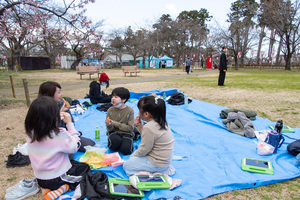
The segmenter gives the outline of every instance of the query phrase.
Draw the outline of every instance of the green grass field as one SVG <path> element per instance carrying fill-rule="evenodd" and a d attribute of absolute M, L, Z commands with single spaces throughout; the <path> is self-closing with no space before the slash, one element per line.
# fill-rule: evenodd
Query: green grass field
<path fill-rule="evenodd" d="M 203 75 L 160 80 L 143 83 L 128 83 L 123 85 L 132 91 L 143 86 L 145 90 L 168 88 L 175 88 L 186 93 L 191 97 L 204 101 L 231 108 L 241 108 L 255 110 L 259 116 L 275 121 L 280 118 L 288 125 L 294 127 L 300 127 L 300 72 L 296 71 L 253 69 L 241 69 L 237 71 L 230 68 L 226 75 L 225 83 L 226 87 L 218 87 L 217 84 L 218 73 L 207 74 Z M 264 186 L 255 188 L 232 191 L 208 197 L 209 200 L 215 199 L 219 200 L 238 199 L 258 199 L 269 200 L 278 199 L 293 200 L 300 199 L 300 177 L 284 182 Z M 66 83 L 87 82 L 91 80 L 79 80 L 79 76 L 74 71 L 54 69 L 56 70 L 28 71 L 22 71 L 17 74 L 13 71 L 10 72 L 14 79 L 15 87 L 23 88 L 22 79 L 25 78 L 29 81 L 29 86 L 37 86 L 43 82 L 49 80 Z M 175 75 L 184 73 L 181 68 L 174 68 L 172 69 L 143 69 L 138 78 L 157 76 Z M 16 98 L 10 96 L 0 97 L 0 106 L 7 104 L 11 105 L 26 104 L 25 96 L 21 95 Z M 10 89 L 10 81 L 9 77 L 3 69 L 0 73 L 0 93 L 4 90 Z M 113 80 L 124 79 L 123 75 L 119 69 L 105 69 L 105 71 Z M 65 94 L 70 96 L 81 88 L 75 88 L 68 91 L 64 90 Z M 23 177 L 15 177 L 15 180 L 19 180 Z M 205 71 L 203 70 L 194 70 L 194 72 Z M 63 81 L 60 77 L 65 77 Z M 32 97 L 37 96 L 34 93 Z M 109 90 L 113 89 L 112 85 Z M 137 77 L 129 77 L 133 79 Z M 17 146 L 13 143 L 12 146 Z M 5 180 L 10 182 L 10 179 Z"/>

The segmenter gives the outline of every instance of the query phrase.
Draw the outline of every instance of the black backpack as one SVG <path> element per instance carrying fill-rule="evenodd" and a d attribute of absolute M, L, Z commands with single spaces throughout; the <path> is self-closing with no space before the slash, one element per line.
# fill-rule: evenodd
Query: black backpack
<path fill-rule="evenodd" d="M 295 141 L 289 144 L 287 147 L 288 152 L 293 155 L 296 156 L 300 153 L 300 140 L 296 140 L 298 141 Z"/>
<path fill-rule="evenodd" d="M 85 198 L 93 200 L 122 200 L 126 199 L 135 200 L 139 200 L 142 198 L 127 197 L 114 195 L 110 194 L 108 181 L 108 177 L 107 176 L 104 172 L 100 171 L 96 171 L 95 173 L 90 172 L 85 175 L 81 180 L 80 183 L 81 192 L 82 196 L 77 199 L 81 200 L 85 199 Z"/>
<path fill-rule="evenodd" d="M 176 92 L 175 91 L 167 101 L 169 104 L 174 105 L 180 105 L 184 104 L 184 94 L 182 93 Z M 188 103 L 190 103 L 193 101 L 190 99 L 188 99 Z"/>

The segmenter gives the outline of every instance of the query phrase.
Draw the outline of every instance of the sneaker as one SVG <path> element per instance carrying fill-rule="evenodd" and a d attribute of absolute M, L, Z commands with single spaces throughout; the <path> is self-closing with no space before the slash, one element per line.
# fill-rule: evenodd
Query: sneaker
<path fill-rule="evenodd" d="M 13 186 L 10 187 L 6 189 L 6 193 L 8 193 L 16 189 L 17 188 L 19 188 L 17 187 L 23 183 L 28 184 L 30 184 L 32 182 L 38 183 L 37 182 L 36 178 L 33 177 L 32 179 L 23 179 Z"/>
<path fill-rule="evenodd" d="M 17 150 L 18 151 L 23 155 L 27 156 L 28 154 L 27 147 L 27 143 L 23 144 L 18 144 L 18 146 L 16 147 L 14 147 L 13 152 L 13 154 L 16 154 Z"/>
<path fill-rule="evenodd" d="M 16 154 L 12 155 L 9 155 L 8 158 L 6 165 L 7 168 L 14 167 L 18 167 L 25 166 L 30 164 L 29 156 L 22 155 L 21 153 L 17 151 Z"/>
<path fill-rule="evenodd" d="M 24 182 L 22 182 L 16 186 L 13 190 L 8 193 L 6 193 L 5 198 L 7 200 L 20 200 L 33 195 L 39 192 L 39 188 L 36 182 L 34 181 L 32 181 L 28 183 L 23 181 Z"/>

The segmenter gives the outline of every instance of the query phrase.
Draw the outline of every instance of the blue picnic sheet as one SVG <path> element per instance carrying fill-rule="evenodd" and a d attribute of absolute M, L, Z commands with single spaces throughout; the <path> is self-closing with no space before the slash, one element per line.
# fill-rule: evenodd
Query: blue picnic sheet
<path fill-rule="evenodd" d="M 276 154 L 265 156 L 258 155 L 256 149 L 256 138 L 251 139 L 229 132 L 225 127 L 219 114 L 225 107 L 194 99 L 188 106 L 182 105 L 171 105 L 166 102 L 167 110 L 167 121 L 173 133 L 175 139 L 174 154 L 174 159 L 171 164 L 176 170 L 176 174 L 171 178 L 182 179 L 182 185 L 174 190 L 153 190 L 146 192 L 144 199 L 155 199 L 163 197 L 172 199 L 176 196 L 191 200 L 194 199 L 201 199 L 216 194 L 238 189 L 258 187 L 264 185 L 290 180 L 296 177 L 300 176 L 300 167 L 295 162 L 295 157 L 289 154 L 287 150 L 287 145 L 295 140 L 291 138 L 300 139 L 300 128 L 294 128 L 296 133 L 286 133 L 285 141 Z M 106 112 L 100 111 L 96 109 L 98 105 L 92 105 L 81 115 L 79 115 L 79 120 L 75 122 L 76 129 L 82 132 L 84 137 L 94 139 L 96 126 L 100 127 L 100 141 L 95 141 L 98 147 L 107 147 L 106 127 L 104 122 L 106 117 Z M 241 169 L 242 159 L 245 157 L 272 161 L 274 171 L 274 175 L 268 175 L 248 172 Z M 135 118 L 138 114 L 137 101 L 141 96 L 156 93 L 154 94 L 161 95 L 165 92 L 166 96 L 170 96 L 174 92 L 178 92 L 178 89 L 164 89 L 135 93 L 131 92 L 130 98 L 126 104 L 134 109 Z M 128 179 L 122 167 L 122 165 L 115 168 L 111 167 L 100 168 L 100 170 L 106 173 L 109 178 L 119 178 Z M 277 123 L 265 118 L 258 117 L 252 122 L 256 130 L 267 130 L 269 125 L 274 125 Z M 77 161 L 84 154 L 79 152 L 74 155 Z M 138 148 L 139 142 L 134 142 L 134 149 Z M 120 155 L 126 161 L 130 156 Z M 89 101 L 89 99 L 79 99 L 80 102 Z M 109 149 L 106 153 L 112 153 Z"/>

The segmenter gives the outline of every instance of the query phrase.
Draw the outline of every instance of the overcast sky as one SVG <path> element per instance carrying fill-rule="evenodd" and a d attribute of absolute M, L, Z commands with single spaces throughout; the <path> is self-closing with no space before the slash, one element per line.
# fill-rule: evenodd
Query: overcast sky
<path fill-rule="evenodd" d="M 179 13 L 185 10 L 187 11 L 194 10 L 198 11 L 202 8 L 204 8 L 213 16 L 211 24 L 215 20 L 219 22 L 220 24 L 224 24 L 226 19 L 227 19 L 227 15 L 230 11 L 231 3 L 236 0 L 154 0 L 150 1 L 136 0 L 112 0 L 108 1 L 100 0 L 96 0 L 96 3 L 90 3 L 87 7 L 87 15 L 94 21 L 101 20 L 105 20 L 104 25 L 104 31 L 107 32 L 112 29 L 124 28 L 130 26 L 135 29 L 135 28 L 146 27 L 153 24 L 158 19 L 164 14 L 170 14 L 173 19 L 177 17 Z"/>

